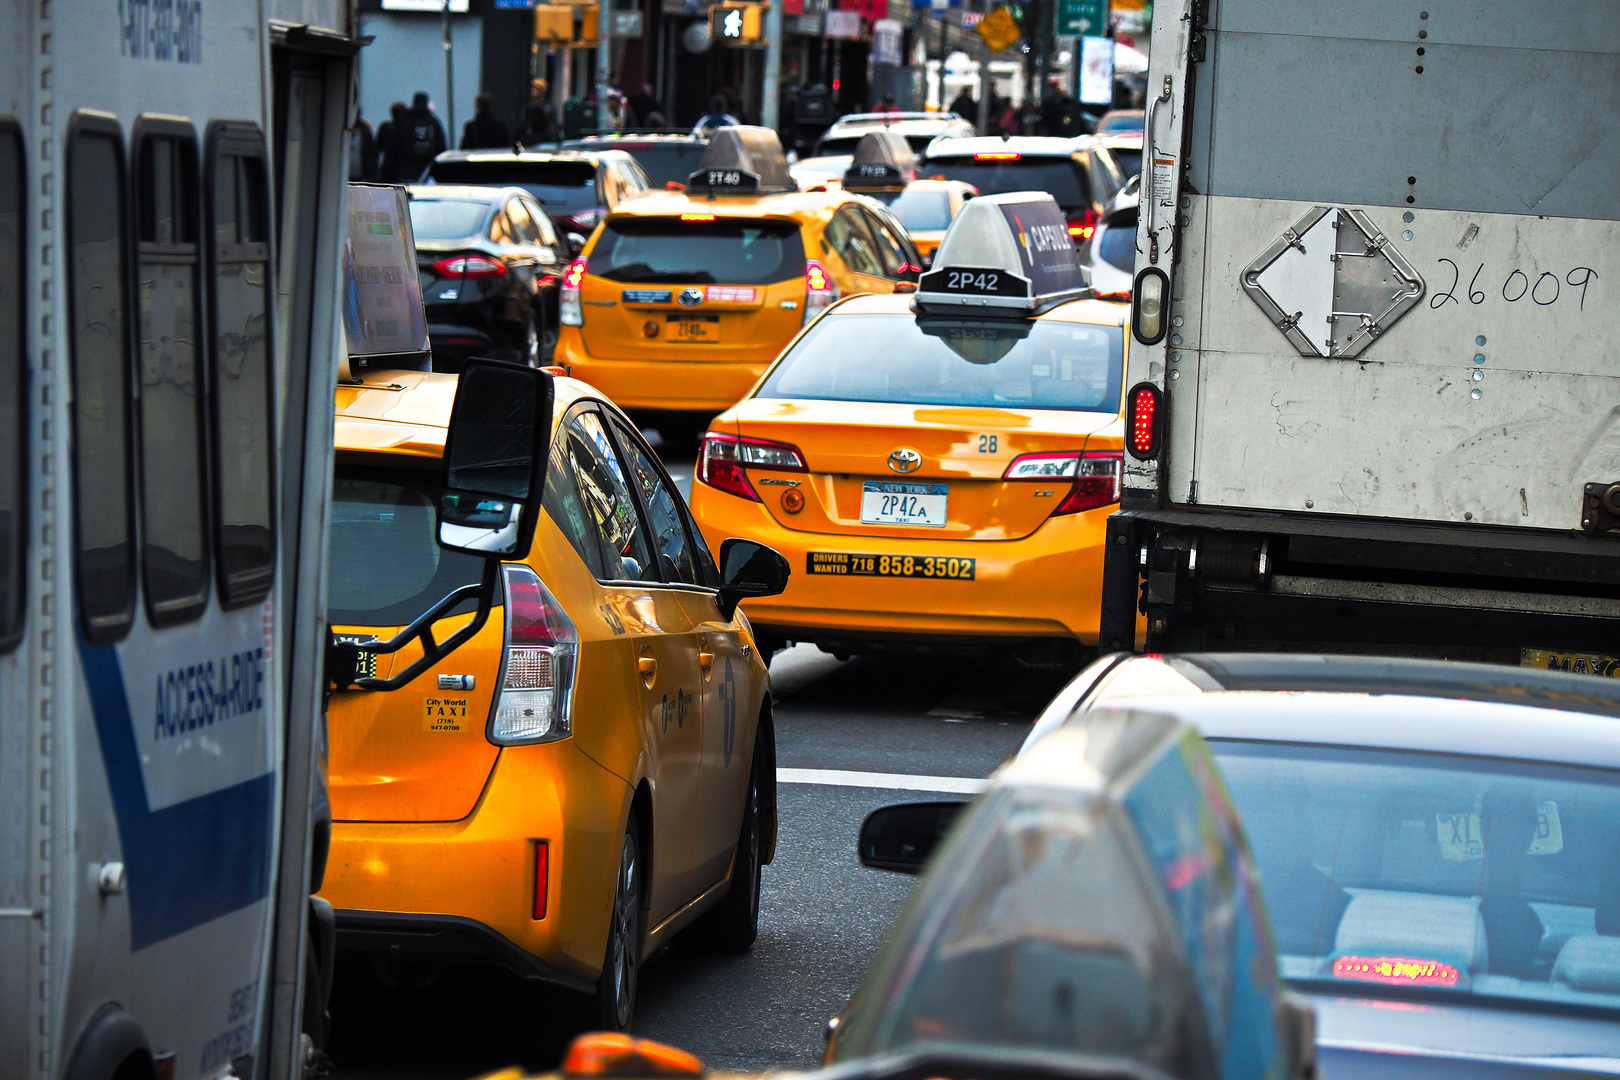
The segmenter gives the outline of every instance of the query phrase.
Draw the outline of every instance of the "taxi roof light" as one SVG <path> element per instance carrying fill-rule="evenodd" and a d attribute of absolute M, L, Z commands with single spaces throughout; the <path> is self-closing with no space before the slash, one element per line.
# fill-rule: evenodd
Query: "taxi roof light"
<path fill-rule="evenodd" d="M 789 193 L 798 191 L 797 183 L 792 179 L 778 135 L 773 129 L 754 126 L 735 126 L 720 129 L 713 134 L 696 170 L 689 176 L 688 191 L 713 196 L 723 194 L 744 194 Z"/>
<path fill-rule="evenodd" d="M 1158 387 L 1150 382 L 1141 382 L 1132 387 L 1127 396 L 1126 445 L 1133 457 L 1144 460 L 1154 457 L 1157 453 L 1160 427 L 1160 392 Z"/>
<path fill-rule="evenodd" d="M 1067 222 L 1052 195 L 1042 192 L 1018 192 L 980 197 L 967 202 L 951 224 L 933 260 L 934 269 L 920 278 L 914 305 L 919 314 L 972 311 L 979 316 L 1026 318 L 1089 293 Z"/>
<path fill-rule="evenodd" d="M 917 177 L 917 156 L 903 136 L 888 130 L 876 130 L 862 135 L 855 148 L 850 165 L 844 174 L 843 185 L 848 191 L 898 191 Z"/>

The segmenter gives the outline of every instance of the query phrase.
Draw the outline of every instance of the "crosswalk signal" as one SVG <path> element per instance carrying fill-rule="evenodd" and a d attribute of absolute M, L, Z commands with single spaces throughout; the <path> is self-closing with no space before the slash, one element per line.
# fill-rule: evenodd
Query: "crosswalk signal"
<path fill-rule="evenodd" d="M 756 44 L 760 41 L 763 5 L 752 3 L 719 3 L 710 8 L 710 37 L 721 44 L 735 46 Z"/>

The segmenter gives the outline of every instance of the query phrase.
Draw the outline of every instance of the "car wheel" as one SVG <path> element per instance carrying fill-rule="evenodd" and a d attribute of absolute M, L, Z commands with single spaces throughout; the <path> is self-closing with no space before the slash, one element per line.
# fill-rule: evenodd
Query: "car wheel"
<path fill-rule="evenodd" d="M 632 817 L 624 838 L 617 878 L 603 969 L 598 981 L 595 996 L 595 1025 L 602 1030 L 627 1031 L 633 1019 L 638 975 L 641 907 L 640 902 L 641 864 L 638 826 Z"/>
<path fill-rule="evenodd" d="M 757 938 L 762 877 L 761 850 L 761 832 L 759 810 L 760 741 L 756 736 L 756 751 L 749 777 L 739 838 L 734 862 L 730 889 L 722 900 L 695 925 L 700 940 L 711 947 L 725 952 L 743 952 L 749 950 Z"/>

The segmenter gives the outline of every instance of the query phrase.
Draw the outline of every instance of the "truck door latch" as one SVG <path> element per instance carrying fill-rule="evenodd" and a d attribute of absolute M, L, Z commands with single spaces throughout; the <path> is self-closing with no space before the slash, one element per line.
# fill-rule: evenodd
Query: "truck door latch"
<path fill-rule="evenodd" d="M 1581 522 L 1583 531 L 1596 532 L 1607 532 L 1620 531 L 1620 482 L 1608 483 L 1586 483 L 1584 490 Z"/>

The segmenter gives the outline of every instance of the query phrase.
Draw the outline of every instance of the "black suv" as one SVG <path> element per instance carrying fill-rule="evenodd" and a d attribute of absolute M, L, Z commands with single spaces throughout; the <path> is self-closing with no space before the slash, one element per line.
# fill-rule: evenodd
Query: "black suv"
<path fill-rule="evenodd" d="M 580 234 L 580 247 L 604 215 L 625 200 L 644 193 L 653 186 L 646 173 L 630 154 L 612 148 L 598 151 L 448 151 L 438 156 L 429 168 L 425 182 L 435 184 L 520 187 L 539 201 L 560 232 Z"/>

